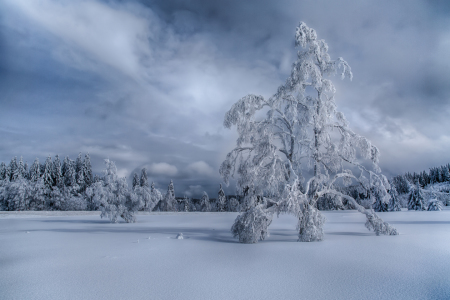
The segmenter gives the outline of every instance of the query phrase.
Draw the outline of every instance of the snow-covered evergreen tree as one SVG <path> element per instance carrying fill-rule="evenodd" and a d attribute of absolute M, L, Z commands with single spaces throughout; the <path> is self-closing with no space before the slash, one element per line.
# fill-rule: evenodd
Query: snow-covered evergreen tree
<path fill-rule="evenodd" d="M 187 212 L 189 211 L 190 204 L 190 200 L 185 194 L 183 201 L 184 207 L 184 211 Z"/>
<path fill-rule="evenodd" d="M 75 188 L 76 186 L 76 177 L 75 166 L 75 162 L 66 157 L 63 164 L 65 172 L 64 173 L 64 178 L 65 186 Z"/>
<path fill-rule="evenodd" d="M 67 206 L 66 205 L 66 195 L 61 191 L 59 187 L 55 185 L 52 188 L 51 194 L 50 194 L 48 206 L 50 210 L 63 210 L 63 207 Z"/>
<path fill-rule="evenodd" d="M 400 200 L 398 197 L 398 193 L 396 189 L 395 185 L 391 184 L 391 188 L 389 189 L 389 193 L 391 197 L 388 207 L 388 210 L 391 211 L 401 211 L 401 205 Z"/>
<path fill-rule="evenodd" d="M 92 185 L 93 181 L 93 175 L 92 168 L 91 164 L 90 157 L 89 153 L 86 153 L 84 159 L 82 168 L 84 181 L 85 187 L 88 187 Z"/>
<path fill-rule="evenodd" d="M 427 209 L 423 193 L 421 188 L 420 187 L 418 181 L 417 184 L 413 187 L 408 200 L 408 210 L 425 210 Z"/>
<path fill-rule="evenodd" d="M 30 179 L 29 176 L 29 167 L 27 161 L 25 161 L 24 166 L 24 171 L 23 178 L 28 180 Z"/>
<path fill-rule="evenodd" d="M 142 209 L 145 211 L 152 211 L 156 205 L 158 200 L 160 199 L 157 200 L 153 197 L 151 188 L 148 186 L 148 182 L 147 181 L 147 185 L 140 185 L 140 182 L 142 182 L 142 180 L 139 182 L 136 172 L 135 174 L 134 172 L 133 185 L 135 185 L 133 189 L 142 204 Z"/>
<path fill-rule="evenodd" d="M 76 183 L 80 192 L 84 191 L 86 186 L 85 187 L 85 182 L 82 157 L 81 151 L 76 160 L 75 165 Z"/>
<path fill-rule="evenodd" d="M 119 217 L 123 218 L 126 222 L 135 222 L 135 213 L 139 208 L 139 200 L 135 194 L 129 191 L 127 183 L 125 178 L 119 178 L 117 174 L 117 169 L 114 162 L 107 159 L 105 159 L 106 167 L 104 171 L 104 181 L 97 182 L 89 188 L 88 194 L 94 195 L 93 196 L 94 201 L 101 211 L 101 217 L 107 217 L 113 222 L 117 222 Z"/>
<path fill-rule="evenodd" d="M 388 210 L 388 206 L 390 198 L 389 194 L 386 190 L 386 188 L 391 188 L 388 186 L 384 186 L 380 188 L 381 187 L 376 185 L 371 188 L 371 195 L 374 199 L 374 202 L 372 206 L 374 211 L 377 212 L 387 212 Z"/>
<path fill-rule="evenodd" d="M 0 180 L 5 180 L 6 178 L 6 170 L 7 168 L 5 163 L 3 162 L 1 162 L 0 165 Z"/>
<path fill-rule="evenodd" d="M 12 175 L 13 175 L 14 180 L 16 180 L 21 179 L 26 177 L 25 174 L 25 167 L 23 162 L 23 158 L 21 156 L 20 159 L 18 163 L 17 162 L 17 167 L 13 173 Z"/>
<path fill-rule="evenodd" d="M 146 168 L 144 168 L 141 170 L 140 181 L 140 185 L 141 187 L 145 187 L 149 188 L 148 178 Z"/>
<path fill-rule="evenodd" d="M 240 206 L 240 204 L 238 200 L 234 197 L 233 197 L 229 199 L 228 204 L 228 211 L 233 212 L 237 212 L 241 211 Z"/>
<path fill-rule="evenodd" d="M 428 202 L 428 211 L 441 211 L 442 209 L 442 202 L 435 198 L 430 198 Z"/>
<path fill-rule="evenodd" d="M 201 209 L 203 212 L 207 212 L 211 211 L 211 207 L 210 200 L 208 194 L 204 190 L 201 200 Z"/>
<path fill-rule="evenodd" d="M 134 189 L 137 186 L 139 186 L 139 179 L 137 173 L 133 173 L 132 186 Z"/>
<path fill-rule="evenodd" d="M 171 180 L 169 185 L 168 188 L 167 192 L 164 197 L 162 205 L 161 210 L 166 211 L 175 211 L 176 209 L 176 203 L 174 187 L 173 181 Z"/>
<path fill-rule="evenodd" d="M 52 177 L 54 186 L 58 187 L 58 189 L 62 188 L 64 185 L 64 181 L 62 175 L 62 167 L 59 155 L 56 155 L 55 158 L 54 162 L 53 160 Z"/>
<path fill-rule="evenodd" d="M 48 196 L 47 197 L 48 190 L 45 185 L 44 183 L 44 179 L 38 177 L 36 181 L 30 181 L 30 188 L 31 192 L 30 199 L 30 209 L 33 210 L 45 210 L 47 206 L 46 203 Z"/>
<path fill-rule="evenodd" d="M 334 188 L 335 182 L 340 181 L 346 186 L 356 181 L 368 191 L 374 185 L 383 186 L 387 181 L 378 168 L 379 151 L 369 140 L 353 132 L 349 127 L 343 113 L 337 111 L 334 99 L 335 88 L 327 77 L 340 71 L 342 77 L 352 78 L 350 67 L 342 58 L 331 60 L 328 51 L 328 47 L 324 40 L 319 40 L 315 31 L 301 22 L 296 31 L 296 45 L 306 49 L 298 52 L 298 59 L 293 65 L 291 75 L 270 99 L 255 95 L 249 95 L 242 98 L 226 113 L 224 124 L 227 129 L 236 124 L 238 134 L 237 145 L 227 156 L 220 168 L 220 172 L 226 183 L 233 174 L 238 174 L 237 184 L 239 188 L 249 190 L 243 201 L 246 211 L 236 221 L 234 228 L 236 235 L 253 233 L 260 238 L 266 236 L 251 228 L 261 228 L 261 232 L 265 232 L 264 226 L 269 224 L 273 213 L 293 213 L 299 220 L 299 241 L 308 241 L 321 240 L 323 233 L 322 225 L 324 220 L 317 208 L 317 200 L 324 195 L 333 194 L 344 198 L 366 216 L 371 229 L 377 228 L 377 233 L 396 235 L 397 231 L 390 226 L 379 227 L 379 223 L 386 224 L 371 210 L 367 210 L 356 202 L 354 198 L 342 194 Z M 300 186 L 310 169 L 313 175 L 306 183 L 306 189 L 304 193 Z M 372 162 L 371 169 L 359 162 L 357 154 Z M 255 242 L 259 238 L 239 236 L 239 240 Z M 258 199 L 263 199 L 271 205 L 267 208 L 258 204 Z M 260 111 L 267 111 L 266 117 L 262 119 L 258 118 Z M 361 174 L 354 175 L 349 168 L 357 169 Z"/>
<path fill-rule="evenodd" d="M 44 183 L 48 190 L 50 191 L 53 185 L 52 171 L 53 167 L 51 156 L 49 155 L 46 160 L 43 175 L 42 173 L 42 177 L 44 181 Z"/>
<path fill-rule="evenodd" d="M 11 159 L 8 169 L 9 169 L 9 173 L 10 177 L 9 180 L 12 181 L 16 181 L 14 180 L 18 179 L 18 171 L 17 173 L 18 166 L 17 161 L 17 157 L 15 157 Z"/>
<path fill-rule="evenodd" d="M 223 191 L 222 184 L 220 184 L 219 193 L 218 191 L 217 207 L 217 211 L 221 212 L 225 211 L 226 199 L 225 192 Z"/>

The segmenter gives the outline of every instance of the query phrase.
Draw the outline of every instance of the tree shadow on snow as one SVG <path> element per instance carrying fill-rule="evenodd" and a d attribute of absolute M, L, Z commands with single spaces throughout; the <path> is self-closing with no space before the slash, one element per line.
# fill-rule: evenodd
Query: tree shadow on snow
<path fill-rule="evenodd" d="M 408 224 L 412 225 L 416 224 L 417 225 L 422 224 L 439 225 L 450 225 L 450 221 L 391 221 L 388 223 L 395 224 Z"/>
<path fill-rule="evenodd" d="M 75 223 L 94 224 L 103 224 L 112 223 L 107 219 L 103 219 L 97 220 L 99 219 L 91 220 L 82 220 L 78 219 L 74 220 L 68 219 L 53 219 L 51 220 L 41 220 L 41 222 L 48 223 Z M 118 222 L 121 223 L 126 223 L 124 222 Z"/>
<path fill-rule="evenodd" d="M 361 232 L 325 232 L 325 235 L 340 235 L 357 236 L 371 236 L 375 234 L 372 232 L 363 233 Z"/>
<path fill-rule="evenodd" d="M 105 233 L 128 234 L 142 234 L 142 239 L 148 238 L 150 235 L 152 240 L 155 239 L 170 238 L 175 239 L 179 233 L 183 233 L 184 239 L 211 241 L 223 243 L 238 243 L 238 241 L 232 237 L 230 230 L 204 229 L 192 227 L 144 227 L 128 226 L 132 224 L 121 223 L 115 224 L 107 222 L 105 223 L 110 223 L 106 226 L 95 226 L 91 228 L 49 228 L 37 230 L 42 231 L 64 233 L 89 233 L 94 234 Z M 98 221 L 97 224 L 103 224 L 106 222 Z M 95 223 L 93 222 L 77 222 L 80 223 Z M 78 223 L 74 220 L 69 223 Z M 58 222 L 55 220 L 51 220 L 51 222 Z"/>

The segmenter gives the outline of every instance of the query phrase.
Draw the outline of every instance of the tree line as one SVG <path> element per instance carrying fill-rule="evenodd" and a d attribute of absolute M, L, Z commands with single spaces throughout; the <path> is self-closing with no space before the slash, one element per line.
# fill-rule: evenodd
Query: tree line
<path fill-rule="evenodd" d="M 210 198 L 205 191 L 200 199 L 185 197 L 175 197 L 175 190 L 173 181 L 170 182 L 165 193 L 157 189 L 153 183 L 149 184 L 146 168 L 141 169 L 140 176 L 136 173 L 133 174 L 132 187 L 128 188 L 127 180 L 118 177 L 114 162 L 106 160 L 106 166 L 102 177 L 93 173 L 89 154 L 85 154 L 84 159 L 80 152 L 76 160 L 71 160 L 67 155 L 62 162 L 58 154 L 53 158 L 49 155 L 43 164 L 38 157 L 31 166 L 21 158 L 13 157 L 8 165 L 3 162 L 0 163 L 0 210 L 14 211 L 35 210 L 99 210 L 104 206 L 111 205 L 111 201 L 99 195 L 113 199 L 117 196 L 124 199 L 128 198 L 128 205 L 136 201 L 131 210 L 154 211 L 240 211 L 240 196 L 226 196 L 220 184 L 217 198 Z M 120 183 L 111 195 L 105 195 L 106 188 L 118 183 Z M 119 205 L 116 200 L 115 205 Z"/>

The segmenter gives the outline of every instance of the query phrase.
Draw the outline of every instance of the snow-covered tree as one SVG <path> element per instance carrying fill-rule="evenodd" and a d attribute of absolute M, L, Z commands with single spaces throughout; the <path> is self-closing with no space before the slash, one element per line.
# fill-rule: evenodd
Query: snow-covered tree
<path fill-rule="evenodd" d="M 5 163 L 3 162 L 1 162 L 0 165 L 0 180 L 5 180 L 6 178 L 6 170 L 7 168 Z"/>
<path fill-rule="evenodd" d="M 140 182 L 140 186 L 149 188 L 148 178 L 146 168 L 143 168 L 141 171 Z"/>
<path fill-rule="evenodd" d="M 137 186 L 139 186 L 139 179 L 137 173 L 133 173 L 132 186 L 134 189 Z"/>
<path fill-rule="evenodd" d="M 44 182 L 43 178 L 37 178 L 37 180 L 35 181 L 30 181 L 30 188 L 31 192 L 30 199 L 30 209 L 33 210 L 44 210 L 48 207 L 46 203 L 48 198 L 47 193 L 48 195 L 48 190 L 45 185 Z"/>
<path fill-rule="evenodd" d="M 147 181 L 147 184 L 141 185 L 139 184 L 143 182 L 142 179 L 142 173 L 141 175 L 141 179 L 139 183 L 139 181 L 136 173 L 134 173 L 133 182 L 133 189 L 137 196 L 140 200 L 142 203 L 142 209 L 145 211 L 152 211 L 156 205 L 159 200 L 154 197 L 152 193 L 152 190 L 149 186 Z"/>
<path fill-rule="evenodd" d="M 153 181 L 150 188 L 151 202 L 155 204 L 153 210 L 157 211 L 161 211 L 161 203 L 163 198 L 161 193 L 157 188 L 156 190 L 155 185 Z"/>
<path fill-rule="evenodd" d="M 28 210 L 29 208 L 31 192 L 30 190 L 29 181 L 23 178 L 18 177 L 13 181 L 7 183 L 2 190 L 2 195 L 0 195 L 2 202 L 6 204 L 7 210 L 12 211 L 19 211 Z"/>
<path fill-rule="evenodd" d="M 389 189 L 389 193 L 391 197 L 388 207 L 388 210 L 391 211 L 401 211 L 401 205 L 400 200 L 398 197 L 398 193 L 396 189 L 395 185 L 391 184 L 391 188 Z"/>
<path fill-rule="evenodd" d="M 55 158 L 54 162 L 53 160 L 52 177 L 54 186 L 58 187 L 58 189 L 63 187 L 64 185 L 64 181 L 62 175 L 62 167 L 59 155 L 56 155 Z"/>
<path fill-rule="evenodd" d="M 130 191 L 125 178 L 119 178 L 117 174 L 117 169 L 114 162 L 107 159 L 105 159 L 106 167 L 104 171 L 104 181 L 97 182 L 89 188 L 87 193 L 93 197 L 94 201 L 101 211 L 101 218 L 106 217 L 115 223 L 119 217 L 123 218 L 126 222 L 135 222 L 135 213 L 139 208 L 140 203 L 135 194 Z"/>
<path fill-rule="evenodd" d="M 64 180 L 65 186 L 74 188 L 76 185 L 76 177 L 75 166 L 75 162 L 66 157 L 63 164 L 64 174 Z"/>
<path fill-rule="evenodd" d="M 51 189 L 53 185 L 52 171 L 53 167 L 51 156 L 49 155 L 46 160 L 44 170 L 42 176 L 44 183 L 48 190 L 52 190 Z"/>
<path fill-rule="evenodd" d="M 80 192 L 85 190 L 85 182 L 82 157 L 81 151 L 76 159 L 75 166 L 76 184 L 77 184 Z"/>
<path fill-rule="evenodd" d="M 176 203 L 174 187 L 173 181 L 171 180 L 170 184 L 169 184 L 167 192 L 164 197 L 162 204 L 161 210 L 166 211 L 175 211 L 176 209 Z"/>
<path fill-rule="evenodd" d="M 374 211 L 379 212 L 387 212 L 389 203 L 390 197 L 389 193 L 386 190 L 386 188 L 390 188 L 390 186 L 386 186 L 374 185 L 371 189 L 371 195 L 374 199 L 374 202 L 372 206 Z"/>
<path fill-rule="evenodd" d="M 442 209 L 442 202 L 435 198 L 430 198 L 428 202 L 428 211 L 441 211 Z"/>
<path fill-rule="evenodd" d="M 190 204 L 190 200 L 185 194 L 183 201 L 184 207 L 184 211 L 187 212 L 189 211 Z"/>
<path fill-rule="evenodd" d="M 220 184 L 219 193 L 218 191 L 217 207 L 217 211 L 221 212 L 225 211 L 226 198 L 225 193 L 223 190 L 222 185 L 223 184 Z"/>
<path fill-rule="evenodd" d="M 18 163 L 17 162 L 17 167 L 13 173 L 12 175 L 14 179 L 15 180 L 16 180 L 24 178 L 26 179 L 25 172 L 25 166 L 23 162 L 23 158 L 21 156 L 20 159 Z"/>
<path fill-rule="evenodd" d="M 9 173 L 10 177 L 9 180 L 12 181 L 16 181 L 14 180 L 18 179 L 18 171 L 17 173 L 18 166 L 17 161 L 17 157 L 15 157 L 11 159 L 8 169 L 9 169 Z"/>
<path fill-rule="evenodd" d="M 408 203 L 408 210 L 425 210 L 427 209 L 422 189 L 420 187 L 418 181 L 417 184 L 413 187 L 409 196 Z"/>
<path fill-rule="evenodd" d="M 211 211 L 211 207 L 210 200 L 208 194 L 204 190 L 201 200 L 201 209 L 203 212 L 207 212 Z"/>
<path fill-rule="evenodd" d="M 31 166 L 29 172 L 29 177 L 31 182 L 36 182 L 39 180 L 40 176 L 40 166 L 39 159 L 37 158 L 35 158 L 35 160 Z"/>
<path fill-rule="evenodd" d="M 83 163 L 82 169 L 85 187 L 88 187 L 92 185 L 93 181 L 93 175 L 92 168 L 90 160 L 90 156 L 88 152 L 85 156 Z"/>
<path fill-rule="evenodd" d="M 296 31 L 296 45 L 305 49 L 298 52 L 298 59 L 293 65 L 291 75 L 272 97 L 267 99 L 262 96 L 248 95 L 239 100 L 225 115 L 224 126 L 229 128 L 235 124 L 239 135 L 236 146 L 227 156 L 220 168 L 220 172 L 225 182 L 233 175 L 238 175 L 237 184 L 239 189 L 249 189 L 243 201 L 246 211 L 236 221 L 233 232 L 239 236 L 240 241 L 257 241 L 258 238 L 240 237 L 240 232 L 254 232 L 256 236 L 265 237 L 259 232 L 266 232 L 273 213 L 290 213 L 299 218 L 299 241 L 308 241 L 321 240 L 323 233 L 322 225 L 324 220 L 317 208 L 317 201 L 322 195 L 333 194 L 346 199 L 362 213 L 366 214 L 370 229 L 379 228 L 380 220 L 372 210 L 367 210 L 356 202 L 354 198 L 344 195 L 333 188 L 335 183 L 339 181 L 346 186 L 355 181 L 368 191 L 374 184 L 384 185 L 387 181 L 378 168 L 379 151 L 369 140 L 353 132 L 349 127 L 343 113 L 337 111 L 334 99 L 335 88 L 327 77 L 339 71 L 342 77 L 352 78 L 350 66 L 341 58 L 331 61 L 328 51 L 328 47 L 324 40 L 319 40 L 315 31 L 301 22 Z M 382 222 L 386 226 L 376 233 L 397 234 L 397 230 Z M 371 160 L 372 167 L 368 168 L 360 162 L 359 158 Z M 306 182 L 306 189 L 303 193 L 302 183 L 309 172 L 313 174 Z M 263 199 L 271 206 L 267 208 L 258 204 L 258 199 Z M 350 168 L 360 173 L 354 175 Z M 260 115 L 267 111 L 265 119 Z M 250 228 L 259 228 L 257 233 Z"/>

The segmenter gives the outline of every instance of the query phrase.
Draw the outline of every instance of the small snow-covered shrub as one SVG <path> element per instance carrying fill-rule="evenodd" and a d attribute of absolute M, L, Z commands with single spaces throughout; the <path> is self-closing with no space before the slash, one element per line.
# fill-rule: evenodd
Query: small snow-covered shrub
<path fill-rule="evenodd" d="M 273 213 L 268 211 L 262 205 L 258 205 L 250 208 L 248 210 L 237 216 L 236 220 L 231 229 L 234 238 L 238 238 L 241 243 L 256 243 L 260 240 L 264 240 L 269 235 L 268 228 L 272 221 Z"/>
<path fill-rule="evenodd" d="M 435 199 L 430 199 L 428 202 L 428 211 L 441 211 L 442 209 L 442 205 L 441 201 L 438 200 L 434 198 Z"/>

